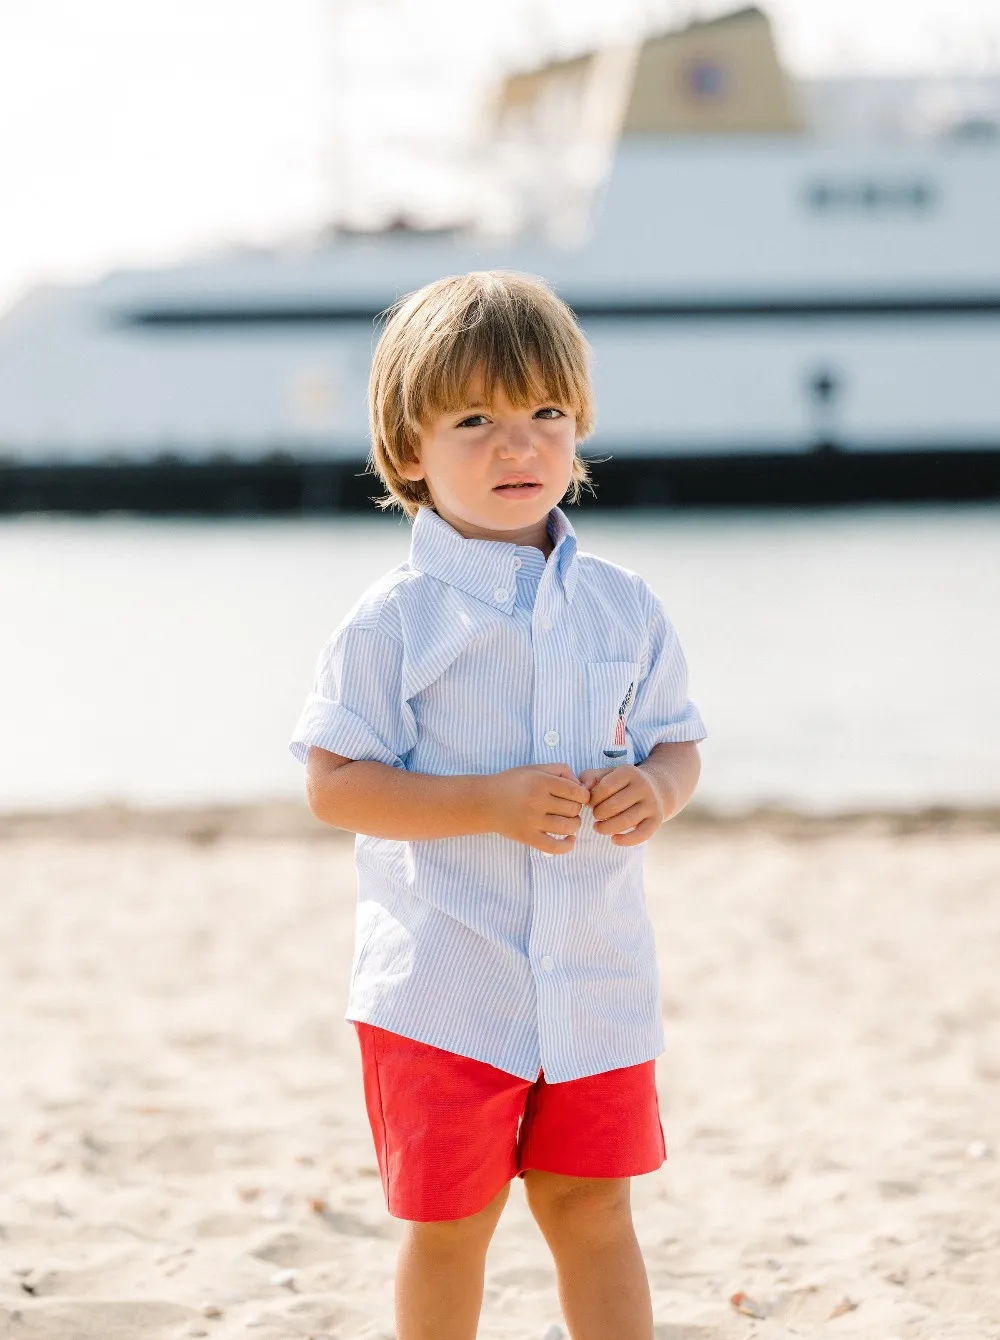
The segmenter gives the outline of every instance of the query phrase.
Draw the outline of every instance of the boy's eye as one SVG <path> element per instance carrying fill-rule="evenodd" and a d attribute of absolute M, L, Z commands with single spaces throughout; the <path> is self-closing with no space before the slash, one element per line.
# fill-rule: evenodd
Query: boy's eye
<path fill-rule="evenodd" d="M 467 416 L 458 422 L 456 428 L 473 428 L 481 426 L 489 422 L 488 415 L 481 413 Z M 546 406 L 535 411 L 532 417 L 553 420 L 565 417 L 565 412 L 556 406 Z"/>

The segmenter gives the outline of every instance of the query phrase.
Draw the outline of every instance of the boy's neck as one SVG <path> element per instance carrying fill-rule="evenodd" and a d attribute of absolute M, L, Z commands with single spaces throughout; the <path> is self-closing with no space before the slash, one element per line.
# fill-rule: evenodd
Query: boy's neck
<path fill-rule="evenodd" d="M 549 521 L 548 514 L 537 522 L 509 531 L 492 531 L 472 524 L 442 511 L 441 507 L 435 507 L 436 513 L 464 538 L 509 543 L 517 546 L 538 548 L 547 560 L 553 549 L 553 545 L 549 529 Z"/>

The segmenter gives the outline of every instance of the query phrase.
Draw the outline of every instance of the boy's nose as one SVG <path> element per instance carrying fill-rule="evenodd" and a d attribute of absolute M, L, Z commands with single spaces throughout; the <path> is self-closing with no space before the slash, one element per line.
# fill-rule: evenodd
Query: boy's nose
<path fill-rule="evenodd" d="M 500 446 L 500 455 L 518 457 L 534 453 L 534 445 L 530 435 L 525 429 L 509 429 L 504 436 Z"/>

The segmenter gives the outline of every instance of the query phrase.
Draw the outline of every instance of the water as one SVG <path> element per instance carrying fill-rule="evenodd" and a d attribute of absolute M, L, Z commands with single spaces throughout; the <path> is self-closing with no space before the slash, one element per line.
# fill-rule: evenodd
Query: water
<path fill-rule="evenodd" d="M 775 801 L 807 809 L 1000 803 L 1000 507 L 745 515 L 587 512 L 573 518 L 584 547 L 641 571 L 665 600 L 688 653 L 693 694 L 709 725 L 701 800 L 728 809 Z M 143 805 L 300 796 L 302 772 L 286 752 L 286 740 L 311 680 L 317 649 L 366 583 L 407 555 L 408 526 L 389 518 L 337 517 L 315 521 L 161 522 L 133 519 L 22 518 L 0 522 L 0 594 L 3 620 L 0 671 L 0 809 L 46 808 L 114 800 Z"/>

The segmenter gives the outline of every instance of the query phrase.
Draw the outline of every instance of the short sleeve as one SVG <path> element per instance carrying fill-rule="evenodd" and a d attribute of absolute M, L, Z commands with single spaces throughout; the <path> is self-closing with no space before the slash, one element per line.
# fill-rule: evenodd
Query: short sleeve
<path fill-rule="evenodd" d="M 403 643 L 373 627 L 347 623 L 334 634 L 320 653 L 313 690 L 309 693 L 288 747 L 299 762 L 306 762 L 310 746 L 320 747 L 353 760 L 378 761 L 394 767 L 405 767 L 404 760 L 417 738 L 412 710 L 403 700 L 401 691 Z"/>
<path fill-rule="evenodd" d="M 633 707 L 628 719 L 628 728 L 637 762 L 644 760 L 658 743 L 698 741 L 706 737 L 706 731 L 698 710 L 688 697 L 687 666 L 677 635 L 660 602 L 647 587 L 643 590 L 648 609 L 649 642 L 647 662 L 640 675 Z"/>

